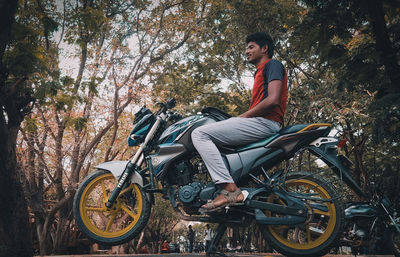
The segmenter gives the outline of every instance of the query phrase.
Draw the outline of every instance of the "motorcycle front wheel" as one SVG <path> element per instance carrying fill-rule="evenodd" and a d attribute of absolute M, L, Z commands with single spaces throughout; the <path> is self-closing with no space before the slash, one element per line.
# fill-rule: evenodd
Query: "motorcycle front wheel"
<path fill-rule="evenodd" d="M 294 194 L 306 196 L 302 200 L 308 208 L 308 216 L 305 224 L 295 225 L 260 225 L 263 236 L 274 249 L 287 256 L 321 256 L 325 254 L 338 242 L 344 221 L 344 211 L 343 206 L 335 191 L 320 178 L 313 174 L 305 172 L 298 172 L 287 175 L 285 185 L 287 192 Z M 284 201 L 275 195 L 269 195 L 266 200 L 275 204 L 286 205 Z M 268 211 L 264 213 L 270 217 L 280 217 L 281 214 Z M 311 199 L 304 199 L 307 197 Z"/>
<path fill-rule="evenodd" d="M 105 206 L 112 191 L 118 182 L 110 172 L 103 170 L 97 170 L 84 179 L 74 197 L 73 210 L 75 219 L 78 225 L 84 234 L 94 241 L 102 245 L 118 245 L 129 241 L 139 234 L 146 225 L 151 213 L 151 205 L 140 185 L 136 184 L 131 184 L 122 190 L 111 208 Z"/>

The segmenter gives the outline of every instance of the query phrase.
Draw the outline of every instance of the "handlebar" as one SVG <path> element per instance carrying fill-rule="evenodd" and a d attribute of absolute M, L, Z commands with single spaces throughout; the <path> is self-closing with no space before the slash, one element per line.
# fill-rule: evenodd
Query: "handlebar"
<path fill-rule="evenodd" d="M 159 111 L 160 113 L 164 113 L 169 109 L 171 109 L 175 107 L 176 105 L 176 100 L 174 98 L 170 98 L 167 102 L 163 103 L 160 102 L 156 104 L 160 105 L 160 109 Z"/>

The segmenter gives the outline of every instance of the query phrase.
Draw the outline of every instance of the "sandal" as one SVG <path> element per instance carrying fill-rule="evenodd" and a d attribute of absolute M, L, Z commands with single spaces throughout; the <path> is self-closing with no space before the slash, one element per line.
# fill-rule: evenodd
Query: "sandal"
<path fill-rule="evenodd" d="M 200 213 L 212 212 L 220 210 L 225 207 L 230 206 L 234 206 L 243 205 L 245 200 L 248 196 L 248 192 L 246 191 L 242 191 L 238 188 L 235 192 L 230 192 L 226 190 L 221 190 L 221 194 L 224 196 L 227 201 L 227 202 L 221 205 L 217 206 L 215 204 L 213 200 L 208 200 L 208 201 L 203 208 L 202 206 L 199 210 Z M 244 197 L 242 201 L 238 202 L 237 197 L 242 193 Z"/>

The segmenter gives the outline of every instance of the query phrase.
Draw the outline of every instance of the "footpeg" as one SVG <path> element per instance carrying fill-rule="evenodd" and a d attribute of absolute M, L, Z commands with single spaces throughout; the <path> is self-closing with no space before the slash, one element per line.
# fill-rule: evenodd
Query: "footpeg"
<path fill-rule="evenodd" d="M 225 208 L 225 213 L 227 214 L 229 212 L 230 208 L 231 207 L 227 206 Z"/>

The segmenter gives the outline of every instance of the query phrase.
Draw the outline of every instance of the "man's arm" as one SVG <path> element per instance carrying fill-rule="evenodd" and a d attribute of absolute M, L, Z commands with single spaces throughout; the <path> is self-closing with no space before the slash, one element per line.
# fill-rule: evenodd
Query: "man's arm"
<path fill-rule="evenodd" d="M 273 80 L 269 82 L 268 87 L 268 96 L 253 108 L 242 114 L 238 117 L 246 118 L 255 117 L 263 117 L 266 113 L 269 110 L 274 108 L 279 105 L 282 91 L 283 83 L 281 80 Z"/>

